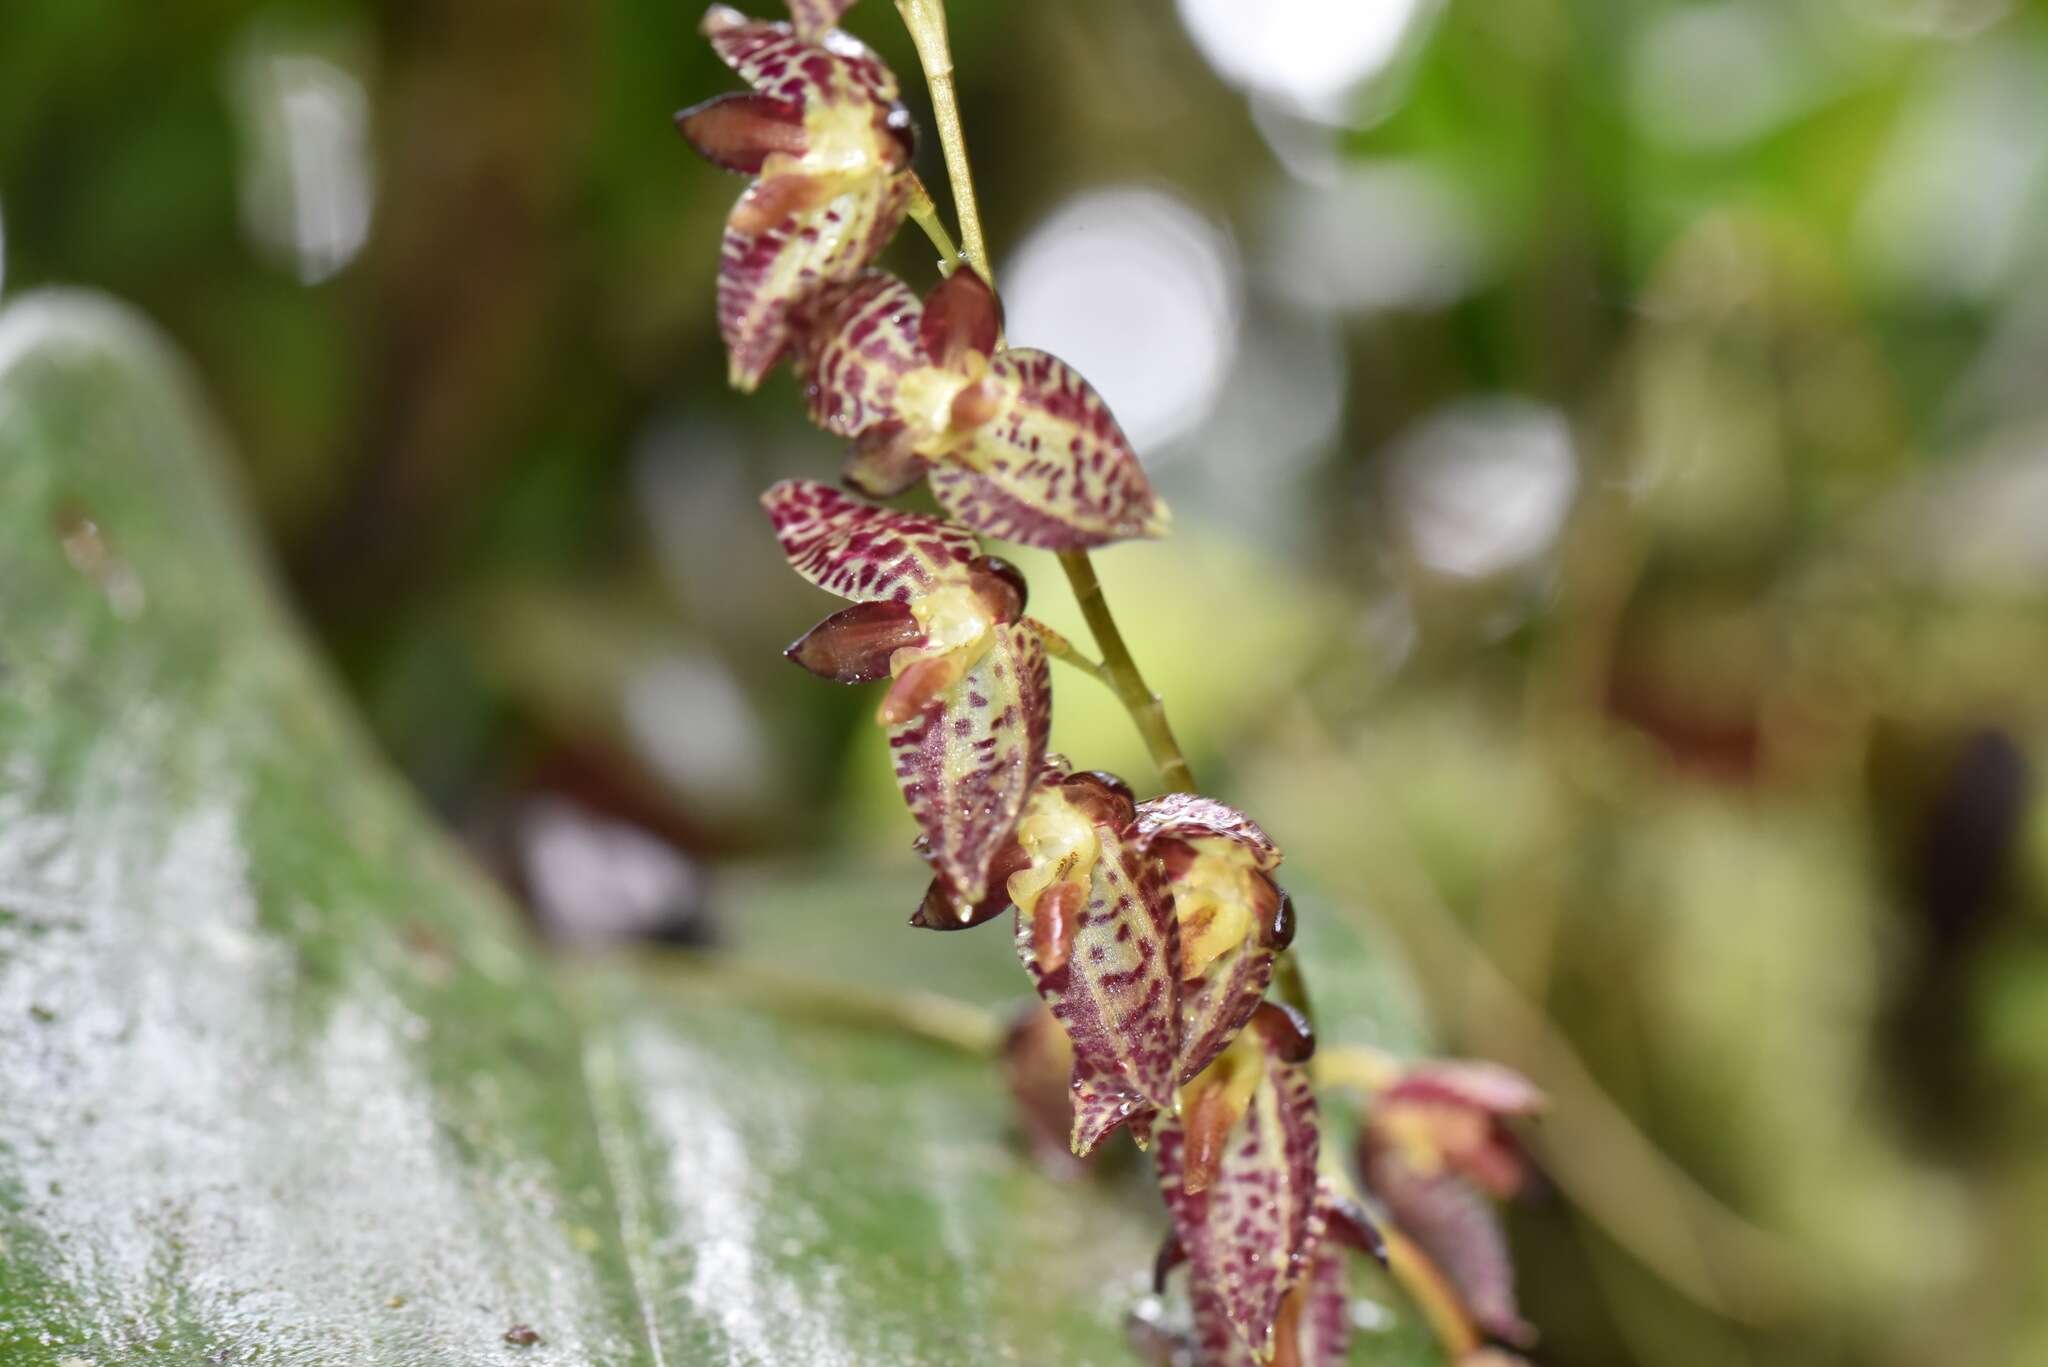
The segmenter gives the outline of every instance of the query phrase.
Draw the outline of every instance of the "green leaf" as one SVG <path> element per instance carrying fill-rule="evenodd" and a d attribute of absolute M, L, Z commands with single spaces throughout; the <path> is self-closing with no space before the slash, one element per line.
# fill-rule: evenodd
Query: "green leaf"
<path fill-rule="evenodd" d="M 369 745 L 284 613 L 222 474 L 218 437 L 175 358 L 121 309 L 83 296 L 39 295 L 0 312 L 0 1361 L 287 1363 L 1128 1363 L 1123 1327 L 1165 1220 L 1133 1163 L 1093 1183 L 1057 1184 L 1021 1159 L 996 1071 L 967 1053 L 724 981 L 763 966 L 872 987 L 951 985 L 980 1003 L 1024 995 L 1003 936 L 932 936 L 899 929 L 916 898 L 908 852 L 901 878 L 729 879 L 750 970 L 642 962 L 550 969 L 494 890 L 450 849 Z M 1414 1029 L 1369 949 L 1330 942 L 1317 951 L 1376 999 L 1361 1019 L 1383 1036 Z M 1407 1331 L 1368 1342 L 1415 1360 Z M 540 1343 L 508 1344 L 512 1326 L 530 1325 Z"/>

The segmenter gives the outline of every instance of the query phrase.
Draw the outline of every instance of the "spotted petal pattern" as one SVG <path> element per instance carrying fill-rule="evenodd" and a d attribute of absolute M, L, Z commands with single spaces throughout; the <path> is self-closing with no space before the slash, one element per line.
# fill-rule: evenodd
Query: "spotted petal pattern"
<path fill-rule="evenodd" d="M 1010 348 L 993 358 L 987 379 L 1001 397 L 996 415 L 976 431 L 970 452 L 933 468 L 930 485 L 939 501 L 960 520 L 992 537 L 1054 550 L 1089 548 L 1120 540 L 1163 535 L 1168 527 L 1168 511 L 1150 487 L 1138 458 L 1101 397 L 1070 365 L 1042 351 Z"/>
<path fill-rule="evenodd" d="M 1453 1283 L 1474 1320 L 1489 1334 L 1506 1342 L 1525 1345 L 1534 1340 L 1534 1329 L 1519 1315 L 1512 1259 L 1497 1212 L 1478 1191 L 1451 1173 L 1421 1174 L 1391 1148 L 1371 1151 L 1364 1172 L 1367 1187 L 1383 1203 L 1394 1224 L 1417 1243 Z"/>
<path fill-rule="evenodd" d="M 1264 914 L 1248 909 L 1252 932 L 1206 964 L 1198 976 L 1182 982 L 1182 1042 L 1178 1074 L 1183 1082 L 1191 1080 L 1221 1053 L 1256 1010 L 1271 981 L 1276 944 Z M 1276 893 L 1264 875 L 1280 865 L 1282 854 L 1255 822 L 1228 804 L 1190 793 L 1172 793 L 1138 804 L 1132 836 L 1148 854 L 1163 856 L 1173 850 L 1183 857 L 1163 859 L 1169 870 L 1191 859 L 1226 859 L 1234 869 L 1250 868 L 1250 878 L 1235 874 L 1248 889 Z M 1189 915 L 1187 908 L 1177 904 L 1177 916 Z"/>
<path fill-rule="evenodd" d="M 845 33 L 825 33 L 815 42 L 803 35 L 812 32 L 805 14 L 798 17 L 804 33 L 790 23 L 756 20 L 722 3 L 708 9 L 699 27 L 720 59 L 757 91 L 808 106 L 811 102 L 869 100 L 885 109 L 896 102 L 900 94 L 896 77 L 869 48 Z M 830 0 L 801 0 L 791 7 L 819 11 L 829 7 Z"/>
<path fill-rule="evenodd" d="M 1135 836 L 1148 850 L 1167 839 L 1191 843 L 1208 839 L 1224 839 L 1242 848 L 1257 869 L 1268 873 L 1282 862 L 1282 854 L 1263 830 L 1248 816 L 1225 803 L 1193 793 L 1169 793 L 1138 805 Z"/>
<path fill-rule="evenodd" d="M 1272 944 L 1257 935 L 1219 957 L 1198 978 L 1181 983 L 1181 1046 L 1177 1056 L 1177 1075 L 1182 1082 L 1191 1081 L 1229 1045 L 1260 1005 L 1270 984 L 1275 953 Z"/>
<path fill-rule="evenodd" d="M 1049 667 L 1039 638 L 1027 626 L 994 626 L 992 643 L 986 653 L 934 707 L 891 728 L 887 738 L 899 787 L 928 844 L 925 855 L 948 885 L 951 903 L 960 906 L 980 903 L 988 891 L 990 866 L 1009 838 L 1044 758 L 1051 716 Z"/>
<path fill-rule="evenodd" d="M 1316 1104 L 1304 1069 L 1283 1062 L 1276 1046 L 1260 1034 L 1266 1064 L 1245 1112 L 1226 1139 L 1216 1175 L 1207 1188 L 1191 1194 L 1185 1190 L 1187 1132 L 1178 1121 L 1162 1124 L 1156 1145 L 1159 1184 L 1190 1267 L 1192 1295 L 1214 1295 L 1220 1315 L 1257 1360 L 1265 1357 L 1284 1298 L 1306 1273 L 1316 1234 L 1318 1127 Z"/>
<path fill-rule="evenodd" d="M 797 207 L 778 214 L 777 179 L 762 180 L 749 188 L 734 209 L 723 238 L 717 302 L 721 334 L 729 350 L 729 381 L 737 390 L 753 391 L 793 344 L 793 311 L 817 289 L 858 276 L 884 247 L 902 222 L 909 198 L 908 182 L 900 176 L 855 181 L 842 187 L 819 180 L 815 197 L 797 200 Z"/>
<path fill-rule="evenodd" d="M 1170 901 L 1156 867 L 1109 826 L 1095 826 L 1099 848 L 1085 906 L 1080 910 L 1067 960 L 1049 971 L 1038 959 L 1031 924 L 1020 911 L 1016 927 L 1016 950 L 1043 998 L 1066 1031 L 1075 1051 L 1073 1150 L 1084 1156 L 1119 1125 L 1153 1107 L 1171 1109 L 1177 1080 L 1174 1073 L 1178 1039 L 1178 992 L 1171 967 L 1179 958 Z"/>
<path fill-rule="evenodd" d="M 796 363 L 812 419 L 827 432 L 850 441 L 896 421 L 896 387 L 901 375 L 926 363 L 919 342 L 920 303 L 910 287 L 886 272 L 869 271 L 854 281 L 821 294 L 808 309 Z"/>
<path fill-rule="evenodd" d="M 743 391 L 754 389 L 792 345 L 795 311 L 818 290 L 860 276 L 898 228 L 909 203 L 910 130 L 893 73 L 861 43 L 829 26 L 811 42 L 809 24 L 830 5 L 811 0 L 803 34 L 789 24 L 757 21 L 721 4 L 707 11 L 701 28 L 720 57 L 763 97 L 802 114 L 801 150 L 762 157 L 760 178 L 743 194 L 727 222 L 719 273 L 718 316 L 730 359 L 730 383 Z"/>
<path fill-rule="evenodd" d="M 807 580 L 841 597 L 857 601 L 893 600 L 906 602 L 944 580 L 965 579 L 965 564 L 980 553 L 973 535 L 942 519 L 875 506 L 852 498 L 833 487 L 816 481 L 785 480 L 771 487 L 761 498 L 780 544 L 792 567 Z"/>

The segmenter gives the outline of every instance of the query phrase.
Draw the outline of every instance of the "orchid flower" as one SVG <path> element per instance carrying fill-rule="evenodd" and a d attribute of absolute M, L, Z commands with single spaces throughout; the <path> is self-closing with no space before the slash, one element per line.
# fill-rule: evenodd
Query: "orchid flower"
<path fill-rule="evenodd" d="M 1129 790 L 1118 778 L 1098 773 L 1069 774 L 1056 762 L 1034 791 L 1016 828 L 1017 869 L 1007 878 L 1008 897 L 1017 909 L 1015 943 L 1020 959 L 1073 1047 L 1071 1149 L 1084 1157 L 1120 1125 L 1157 1108 L 1173 1108 L 1178 1035 L 1175 928 L 1168 898 L 1156 866 L 1128 839 L 1134 811 Z"/>
<path fill-rule="evenodd" d="M 1007 844 L 1043 758 L 1050 721 L 1050 687 L 1044 650 L 1032 628 L 1019 622 L 1025 598 L 1023 579 L 1004 563 L 982 555 L 971 533 L 943 519 L 871 506 L 815 481 L 784 481 L 772 487 L 762 499 L 785 555 L 801 576 L 855 604 L 831 616 L 787 649 L 788 656 L 815 674 L 846 684 L 892 679 L 876 718 L 886 728 L 899 786 L 922 832 L 925 852 L 956 904 L 971 905 L 986 896 L 992 862 Z"/>
<path fill-rule="evenodd" d="M 1168 512 L 1152 490 L 1134 451 L 1098 393 L 1068 364 L 1042 351 L 1003 347 L 1000 303 L 982 275 L 963 266 L 937 285 L 922 304 L 903 281 L 878 271 L 821 295 L 810 310 L 797 358 L 814 422 L 855 444 L 844 473 L 849 484 L 876 497 L 889 497 L 926 477 L 935 497 L 952 515 L 985 535 L 1050 550 L 1084 549 L 1120 540 L 1164 535 Z"/>
<path fill-rule="evenodd" d="M 834 0 L 800 0 L 792 5 L 797 24 L 754 20 L 723 4 L 708 9 L 700 27 L 719 56 L 754 89 L 721 95 L 676 115 L 679 129 L 703 156 L 727 170 L 755 177 L 728 218 L 718 279 L 717 308 L 734 388 L 751 392 L 791 347 L 794 310 L 819 289 L 859 277 L 894 234 L 908 210 L 913 129 L 893 73 L 862 43 L 831 26 L 847 5 Z"/>
<path fill-rule="evenodd" d="M 1157 1135 L 1157 1176 L 1174 1228 L 1168 1256 L 1187 1260 L 1205 1363 L 1229 1361 L 1218 1323 L 1258 1362 L 1269 1361 L 1283 1302 L 1305 1276 L 1322 1226 L 1317 1214 L 1323 1192 L 1317 1176 L 1319 1125 L 1315 1099 L 1302 1066 L 1313 1044 L 1283 1008 L 1268 1006 L 1258 1011 L 1227 1049 L 1181 1091 L 1179 1116 L 1162 1122 Z"/>
<path fill-rule="evenodd" d="M 1493 1337 L 1518 1346 L 1532 1341 L 1534 1331 L 1520 1316 L 1515 1296 L 1513 1265 L 1500 1219 L 1487 1198 L 1506 1199 L 1523 1193 L 1535 1179 L 1532 1164 L 1507 1122 L 1537 1114 L 1545 1104 L 1541 1091 L 1520 1074 L 1499 1065 L 1477 1061 L 1445 1060 L 1397 1066 L 1376 1093 L 1359 1141 L 1360 1166 L 1366 1188 L 1382 1203 L 1391 1219 L 1423 1249 L 1451 1281 L 1475 1323 Z"/>
<path fill-rule="evenodd" d="M 1227 804 L 1193 794 L 1175 792 L 1138 805 L 1134 835 L 1141 848 L 1160 861 L 1171 889 L 1178 934 L 1181 1019 L 1179 1081 L 1189 1082 L 1218 1056 L 1260 1004 L 1271 980 L 1274 954 L 1292 941 L 1292 904 L 1269 876 L 1281 861 L 1281 853 L 1255 822 Z"/>

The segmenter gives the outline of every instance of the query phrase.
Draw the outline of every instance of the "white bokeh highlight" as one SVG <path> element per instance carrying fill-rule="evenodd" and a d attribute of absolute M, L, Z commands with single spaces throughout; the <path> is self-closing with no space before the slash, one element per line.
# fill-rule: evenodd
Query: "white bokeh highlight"
<path fill-rule="evenodd" d="M 1570 427 L 1558 411 L 1520 398 L 1495 396 L 1457 401 L 1425 419 L 1398 440 L 1391 454 L 1390 493 L 1413 556 L 1428 568 L 1453 577 L 1479 579 L 1526 565 L 1548 553 L 1562 527 L 1579 479 Z"/>
<path fill-rule="evenodd" d="M 1099 390 L 1142 457 L 1151 462 L 1160 449 L 1199 426 L 1214 407 L 1236 351 L 1242 285 L 1233 243 L 1216 225 L 1182 201 L 1158 190 L 1124 187 L 1085 194 L 1064 204 L 1026 236 L 1014 258 L 999 266 L 1009 344 L 1046 350 L 1077 368 Z"/>
<path fill-rule="evenodd" d="M 332 277 L 355 258 L 368 238 L 375 200 L 374 164 L 370 144 L 370 100 L 362 82 L 341 64 L 313 52 L 288 50 L 259 39 L 248 46 L 235 70 L 234 91 L 241 119 L 244 149 L 238 187 L 244 231 L 266 258 L 294 272 L 303 283 L 314 284 Z"/>
<path fill-rule="evenodd" d="M 1200 51 L 1223 79 L 1238 87 L 1281 102 L 1301 112 L 1328 117 L 1340 116 L 1349 92 L 1387 66 L 1399 54 L 1424 5 L 1423 0 L 1177 0 L 1181 19 Z"/>

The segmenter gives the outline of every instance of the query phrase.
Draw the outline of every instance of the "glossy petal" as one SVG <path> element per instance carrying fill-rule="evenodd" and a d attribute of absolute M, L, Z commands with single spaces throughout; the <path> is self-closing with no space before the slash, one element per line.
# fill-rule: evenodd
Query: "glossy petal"
<path fill-rule="evenodd" d="M 845 684 L 874 682 L 890 677 L 890 661 L 896 650 L 920 646 L 927 637 L 907 604 L 893 600 L 858 603 L 825 619 L 786 650 L 784 655 L 819 677 Z"/>
<path fill-rule="evenodd" d="M 789 23 L 755 20 L 728 5 L 713 5 L 699 26 L 716 53 L 731 69 L 756 90 L 807 107 L 816 102 L 870 102 L 885 111 L 896 103 L 900 91 L 893 73 L 865 46 L 842 32 L 828 33 L 818 42 L 808 41 Z"/>
<path fill-rule="evenodd" d="M 902 375 L 925 364 L 918 337 L 921 306 L 913 291 L 895 276 L 871 270 L 850 283 L 823 294 L 806 311 L 803 340 L 795 359 L 813 422 L 835 436 L 855 440 L 882 428 L 902 429 L 895 410 L 896 385 Z"/>
<path fill-rule="evenodd" d="M 939 501 L 960 520 L 993 537 L 1054 550 L 1087 548 L 1120 540 L 1163 535 L 1169 522 L 1165 506 L 1152 491 L 1136 455 L 1100 397 L 1070 366 L 1040 351 L 1010 348 L 994 358 L 987 379 L 1002 397 L 995 417 L 976 431 L 970 451 L 933 467 L 930 484 Z"/>
<path fill-rule="evenodd" d="M 818 290 L 859 277 L 898 229 L 908 204 L 908 183 L 902 175 L 837 179 L 792 173 L 755 182 L 734 207 L 723 241 L 717 296 L 720 330 L 729 352 L 729 380 L 736 389 L 752 391 L 791 347 L 795 336 L 794 313 Z"/>
<path fill-rule="evenodd" d="M 972 353 L 988 359 L 996 354 L 1002 330 L 1001 307 L 994 292 L 978 271 L 964 266 L 936 285 L 926 298 L 918 332 L 922 351 L 931 363 L 950 369 L 962 369 Z"/>
<path fill-rule="evenodd" d="M 792 103 L 759 93 L 731 92 L 714 97 L 676 115 L 677 128 L 701 155 L 724 170 L 751 175 L 760 173 L 770 155 L 801 156 L 807 143 L 802 110 Z"/>
<path fill-rule="evenodd" d="M 946 881 L 955 906 L 973 906 L 990 893 L 990 869 L 1007 845 L 1044 756 L 1051 709 L 1049 670 L 1041 644 L 1027 626 L 995 626 L 989 649 L 935 707 L 889 729 L 889 746 L 900 789 L 926 840 L 934 871 Z"/>
<path fill-rule="evenodd" d="M 794 28 L 799 35 L 816 39 L 830 33 L 838 24 L 842 16 L 853 4 L 855 0 L 787 0 Z"/>
<path fill-rule="evenodd" d="M 1314 1098 L 1304 1069 L 1284 1063 L 1257 1029 L 1245 1036 L 1264 1060 L 1244 1113 L 1225 1138 L 1214 1179 L 1198 1192 L 1185 1189 L 1190 1128 L 1180 1121 L 1161 1124 L 1157 1142 L 1159 1183 L 1177 1235 L 1189 1258 L 1191 1296 L 1216 1296 L 1216 1311 L 1257 1359 L 1267 1353 L 1283 1300 L 1305 1274 L 1316 1232 L 1318 1121 Z"/>
<path fill-rule="evenodd" d="M 875 506 L 850 497 L 828 484 L 788 479 L 771 487 L 762 498 L 779 542 L 792 567 L 807 580 L 839 596 L 857 601 L 893 600 L 906 602 L 942 582 L 965 581 L 967 564 L 979 554 L 978 543 L 967 531 L 942 519 Z"/>
<path fill-rule="evenodd" d="M 1170 968 L 1176 957 L 1171 907 L 1155 866 L 1106 826 L 1096 826 L 1098 850 L 1063 963 L 1048 967 L 1033 918 L 1020 909 L 1016 931 L 1017 950 L 1041 995 L 1065 1029 L 1075 1051 L 1073 1149 L 1087 1154 L 1111 1131 L 1147 1107 L 1173 1107 L 1178 1031 L 1177 986 Z"/>

